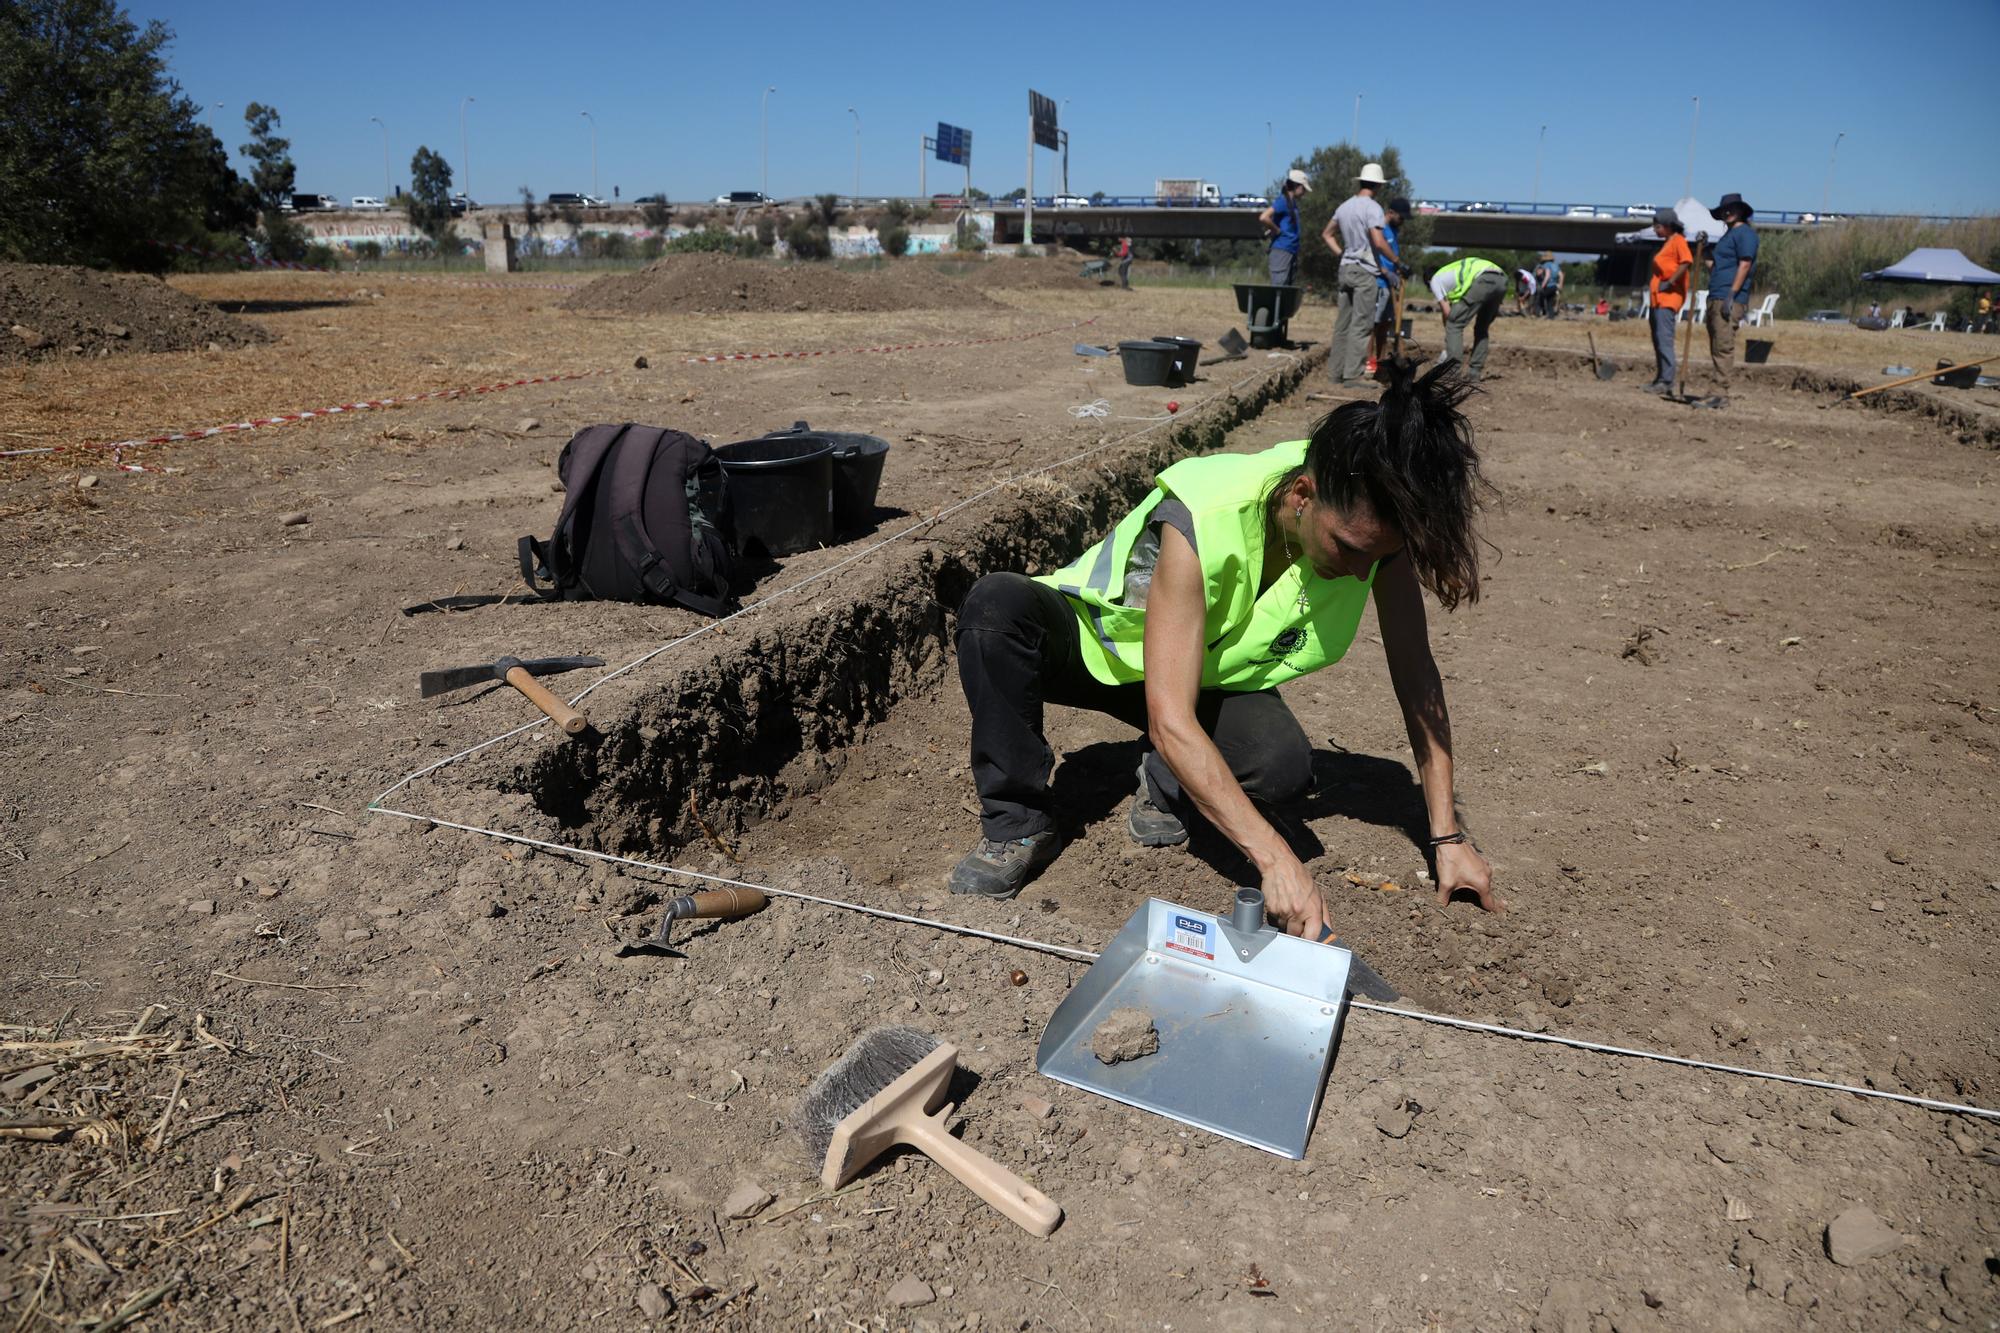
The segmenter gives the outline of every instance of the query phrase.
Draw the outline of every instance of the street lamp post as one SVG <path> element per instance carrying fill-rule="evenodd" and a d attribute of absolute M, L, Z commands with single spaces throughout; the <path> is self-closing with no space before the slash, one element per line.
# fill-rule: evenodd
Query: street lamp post
<path fill-rule="evenodd" d="M 1698 135 L 1700 100 L 1698 96 L 1693 96 L 1693 120 L 1691 129 L 1686 178 L 1684 183 L 1683 198 L 1692 197 L 1692 175 L 1695 157 L 1696 140 Z"/>
<path fill-rule="evenodd" d="M 597 129 L 593 115 L 585 110 L 580 112 L 581 116 L 589 122 L 591 139 L 592 185 L 591 196 L 597 198 L 599 189 L 598 176 Z"/>
<path fill-rule="evenodd" d="M 1062 191 L 1064 195 L 1070 194 L 1068 173 L 1069 157 L 1069 136 L 1067 128 L 1058 128 L 1062 154 Z M 1067 119 L 1066 109 L 1070 99 L 1065 98 L 1061 100 L 1059 116 L 1064 123 Z"/>
<path fill-rule="evenodd" d="M 1272 174 L 1273 148 L 1273 130 L 1272 121 L 1266 120 L 1267 136 L 1265 183 L 1268 190 L 1274 178 Z"/>
<path fill-rule="evenodd" d="M 1543 157 L 1543 147 L 1545 140 L 1547 126 L 1543 123 L 1538 134 L 1537 152 L 1533 187 L 1531 195 L 1531 208 L 1539 204 L 1539 184 L 1542 171 Z"/>
<path fill-rule="evenodd" d="M 1361 111 L 1361 106 L 1364 94 L 1356 93 L 1353 123 L 1353 141 L 1357 149 L 1360 149 L 1359 126 L 1359 119 Z"/>
<path fill-rule="evenodd" d="M 468 95 L 462 99 L 460 109 L 461 131 L 461 167 L 462 171 L 461 192 L 467 200 L 471 201 L 470 179 L 469 140 L 466 121 L 466 107 L 477 99 Z"/>
<path fill-rule="evenodd" d="M 386 123 L 378 116 L 371 116 L 370 120 L 381 128 L 383 145 L 384 187 L 383 201 L 386 203 L 390 197 L 390 179 L 388 137 Z"/>
<path fill-rule="evenodd" d="M 860 194 L 861 162 L 861 120 L 856 109 L 850 106 L 847 111 L 854 117 L 855 131 L 855 159 L 853 199 L 858 206 Z"/>
<path fill-rule="evenodd" d="M 760 130 L 760 192 L 768 196 L 768 95 L 778 90 L 773 86 L 767 86 L 761 97 Z"/>
<path fill-rule="evenodd" d="M 1823 189 L 1821 214 L 1825 214 L 1830 206 L 1830 193 L 1834 172 L 1838 149 L 1845 132 L 1838 132 L 1830 153 L 1828 170 L 1825 185 Z"/>

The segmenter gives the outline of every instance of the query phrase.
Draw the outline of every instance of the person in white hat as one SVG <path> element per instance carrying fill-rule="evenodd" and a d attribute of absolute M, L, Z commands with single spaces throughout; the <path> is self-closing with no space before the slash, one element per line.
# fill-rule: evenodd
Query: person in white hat
<path fill-rule="evenodd" d="M 1398 282 L 1404 273 L 1384 234 L 1385 212 L 1374 196 L 1388 183 L 1380 163 L 1370 161 L 1360 170 L 1355 194 L 1337 208 L 1321 235 L 1340 263 L 1337 272 L 1338 313 L 1329 360 L 1330 375 L 1337 387 L 1361 381 L 1374 320 L 1378 279 L 1394 272 Z"/>
<path fill-rule="evenodd" d="M 1271 239 L 1269 253 L 1269 275 L 1272 286 L 1290 286 L 1297 280 L 1300 248 L 1300 219 L 1298 202 L 1311 188 L 1305 171 L 1295 168 L 1290 170 L 1281 187 L 1280 197 L 1260 213 L 1259 222 Z"/>

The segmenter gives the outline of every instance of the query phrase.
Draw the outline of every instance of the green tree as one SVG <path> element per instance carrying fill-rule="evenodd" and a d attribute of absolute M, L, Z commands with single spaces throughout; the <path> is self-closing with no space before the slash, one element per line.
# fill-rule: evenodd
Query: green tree
<path fill-rule="evenodd" d="M 425 146 L 419 146 L 411 161 L 412 182 L 405 209 L 411 222 L 440 249 L 449 249 L 452 218 L 450 198 L 452 179 L 451 167 L 445 159 Z"/>
<path fill-rule="evenodd" d="M 277 109 L 254 101 L 245 108 L 244 117 L 251 141 L 238 147 L 254 164 L 249 184 L 260 211 L 264 248 L 272 258 L 296 261 L 305 257 L 309 240 L 304 230 L 285 211 L 296 185 L 296 168 L 290 154 L 290 141 L 275 134 L 281 123 Z"/>
<path fill-rule="evenodd" d="M 885 227 L 879 234 L 880 245 L 884 254 L 896 257 L 907 255 L 910 238 L 909 232 L 906 226 L 899 222 Z"/>
<path fill-rule="evenodd" d="M 1301 265 L 1307 287 L 1326 294 L 1334 291 L 1338 261 L 1319 237 L 1336 208 L 1355 193 L 1355 182 L 1363 165 L 1369 161 L 1379 162 L 1389 183 L 1375 191 L 1376 202 L 1384 203 L 1399 196 L 1412 196 L 1413 190 L 1401 163 L 1399 150 L 1388 144 L 1370 156 L 1354 145 L 1346 142 L 1316 148 L 1308 157 L 1295 160 L 1290 166 L 1306 170 L 1312 188 L 1300 202 Z M 1415 267 L 1430 233 L 1429 219 L 1420 216 L 1407 219 L 1398 234 L 1405 260 Z"/>
<path fill-rule="evenodd" d="M 173 253 L 147 242 L 179 242 L 206 248 L 230 248 L 253 219 L 243 183 L 228 166 L 226 153 L 167 71 L 164 55 L 172 33 L 156 20 L 140 30 L 113 0 L 10 0 L 0 7 L 0 124 L 0 259 L 162 269 Z"/>

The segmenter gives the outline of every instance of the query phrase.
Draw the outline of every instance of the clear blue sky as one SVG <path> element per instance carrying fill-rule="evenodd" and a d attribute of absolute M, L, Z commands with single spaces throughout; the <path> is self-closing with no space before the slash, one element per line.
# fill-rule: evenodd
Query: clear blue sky
<path fill-rule="evenodd" d="M 1025 182 L 1027 88 L 1063 101 L 1076 192 L 1149 193 L 1155 176 L 1204 176 L 1230 192 L 1264 187 L 1268 119 L 1278 171 L 1294 155 L 1349 136 L 1358 92 L 1363 146 L 1399 145 L 1419 195 L 1527 200 L 1534 185 L 1538 127 L 1548 125 L 1539 196 L 1543 202 L 1671 202 L 1684 183 L 1695 97 L 1701 98 L 1693 187 L 1706 200 L 1736 189 L 1762 209 L 1818 209 L 1836 134 L 1843 132 L 1832 190 L 1833 211 L 2000 212 L 2000 101 L 1979 71 L 2000 49 L 2000 3 L 1957 0 L 1901 8 L 1862 3 L 1560 4 L 1521 9 L 1493 4 L 934 6 L 773 2 L 532 4 L 501 0 L 301 9 L 239 0 L 138 0 L 134 19 L 162 18 L 177 36 L 168 56 L 174 73 L 233 151 L 243 140 L 242 107 L 256 100 L 279 108 L 305 191 L 373 195 L 384 188 L 380 116 L 388 123 L 391 180 L 406 184 L 414 147 L 427 143 L 460 168 L 459 105 L 469 94 L 470 192 L 485 203 L 590 187 L 589 110 L 598 124 L 601 190 L 689 199 L 759 186 L 759 95 L 769 84 L 769 188 L 782 196 L 853 188 L 855 107 L 861 119 L 863 194 L 915 193 L 919 136 L 941 119 L 973 129 L 975 184 L 999 194 Z M 1367 13 L 1378 59 L 1357 59 L 1351 17 Z M 1054 192 L 1058 160 L 1038 151 L 1036 193 Z M 930 189 L 952 189 L 954 169 L 932 162 Z"/>

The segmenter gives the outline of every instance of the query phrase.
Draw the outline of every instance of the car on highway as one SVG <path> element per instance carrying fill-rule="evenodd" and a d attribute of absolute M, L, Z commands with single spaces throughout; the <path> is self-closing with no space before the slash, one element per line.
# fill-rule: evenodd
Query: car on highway
<path fill-rule="evenodd" d="M 370 196 L 353 196 L 350 202 L 350 208 L 355 211 L 385 211 L 387 206 L 382 199 Z"/>
<path fill-rule="evenodd" d="M 477 203 L 461 192 L 449 196 L 449 207 L 453 216 L 461 216 L 478 207 Z"/>
<path fill-rule="evenodd" d="M 1564 216 L 1570 218 L 1593 218 L 1597 216 L 1597 210 L 1591 205 L 1578 205 L 1565 208 Z"/>
<path fill-rule="evenodd" d="M 946 194 L 937 194 L 931 197 L 931 207 L 937 211 L 947 211 L 959 209 L 964 206 L 964 200 L 960 195 Z"/>
<path fill-rule="evenodd" d="M 1239 208 L 1255 208 L 1260 210 L 1269 206 L 1270 202 L 1266 197 L 1257 194 L 1244 193 L 1230 196 L 1225 206 Z"/>
<path fill-rule="evenodd" d="M 1640 203 L 1627 205 L 1624 210 L 1624 216 L 1628 218 L 1641 218 L 1650 219 L 1657 210 L 1653 204 Z"/>
<path fill-rule="evenodd" d="M 1462 204 L 1458 211 L 1469 213 L 1506 213 L 1506 209 L 1502 204 L 1484 201 L 1473 201 Z"/>
<path fill-rule="evenodd" d="M 554 192 L 547 196 L 546 202 L 549 207 L 601 208 L 606 206 L 604 201 L 586 193 L 566 192 Z"/>
<path fill-rule="evenodd" d="M 717 196 L 714 202 L 719 205 L 750 206 L 772 205 L 775 201 L 771 197 L 760 191 L 732 191 Z"/>
<path fill-rule="evenodd" d="M 1057 194 L 1052 201 L 1052 207 L 1059 209 L 1083 208 L 1091 206 L 1088 197 L 1074 194 Z"/>
<path fill-rule="evenodd" d="M 1433 201 L 1425 200 L 1417 200 L 1414 205 L 1415 211 L 1420 214 L 1436 214 L 1443 211 L 1440 205 Z"/>
<path fill-rule="evenodd" d="M 342 207 L 336 197 L 310 193 L 295 192 L 290 197 L 287 211 L 296 212 L 309 212 L 334 210 Z"/>

